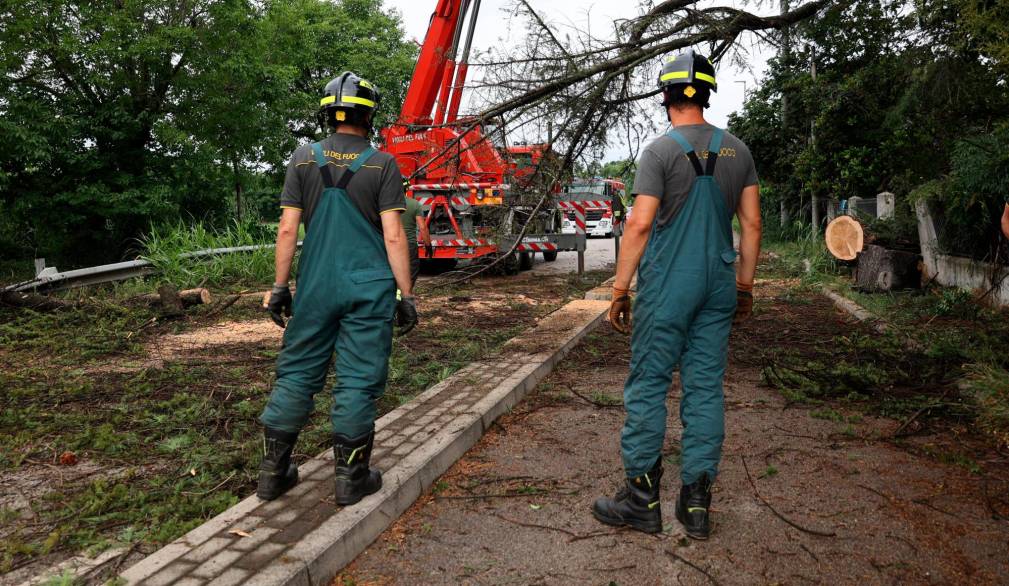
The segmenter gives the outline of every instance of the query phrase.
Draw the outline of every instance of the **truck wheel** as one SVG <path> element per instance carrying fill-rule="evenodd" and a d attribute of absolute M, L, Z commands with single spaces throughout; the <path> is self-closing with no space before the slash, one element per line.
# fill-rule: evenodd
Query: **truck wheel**
<path fill-rule="evenodd" d="M 558 251 L 554 250 L 555 251 L 543 251 L 544 262 L 553 262 L 557 260 L 558 255 Z"/>
<path fill-rule="evenodd" d="M 524 271 L 529 270 L 533 268 L 534 260 L 533 253 L 529 252 L 521 252 L 519 255 L 518 267 L 520 271 Z"/>

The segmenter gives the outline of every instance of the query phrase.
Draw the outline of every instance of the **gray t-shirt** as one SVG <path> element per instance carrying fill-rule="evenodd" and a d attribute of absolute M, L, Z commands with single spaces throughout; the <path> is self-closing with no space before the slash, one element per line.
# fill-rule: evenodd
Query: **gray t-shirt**
<path fill-rule="evenodd" d="M 354 176 L 347 188 L 349 197 L 364 216 L 380 233 L 382 229 L 380 215 L 385 212 L 406 210 L 403 182 L 400 170 L 393 156 L 384 152 L 376 152 Z M 310 228 L 310 222 L 324 187 L 323 180 L 310 145 L 304 145 L 296 150 L 287 168 L 285 182 L 281 198 L 281 206 L 303 210 L 302 218 L 307 232 Z M 323 153 L 332 172 L 333 182 L 338 182 L 345 171 L 370 144 L 366 138 L 354 135 L 334 133 L 322 141 Z"/>
<path fill-rule="evenodd" d="M 693 166 L 681 147 L 673 138 L 664 134 L 645 147 L 639 159 L 632 194 L 644 194 L 662 198 L 658 215 L 658 226 L 664 226 L 674 219 L 679 212 L 694 183 L 696 173 Z M 715 164 L 714 178 L 726 199 L 726 207 L 733 212 L 737 209 L 743 189 L 758 182 L 755 166 L 751 154 L 745 144 L 725 130 L 720 151 Z M 709 124 L 682 125 L 675 128 L 694 148 L 704 168 L 707 157 L 709 143 L 715 127 Z"/>

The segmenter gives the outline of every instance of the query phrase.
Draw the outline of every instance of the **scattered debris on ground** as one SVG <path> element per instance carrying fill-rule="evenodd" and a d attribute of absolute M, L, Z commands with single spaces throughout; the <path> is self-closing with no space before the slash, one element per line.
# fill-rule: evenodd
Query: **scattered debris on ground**
<path fill-rule="evenodd" d="M 263 315 L 257 295 L 216 295 L 213 303 L 191 306 L 183 315 L 168 317 L 135 295 L 122 301 L 87 299 L 64 311 L 41 313 L 22 308 L 0 308 L 0 383 L 4 388 L 0 423 L 6 431 L 0 445 L 0 557 L 0 584 L 16 583 L 77 553 L 96 553 L 122 544 L 135 559 L 191 529 L 253 491 L 259 455 L 258 416 L 268 395 L 282 331 Z M 484 278 L 445 290 L 421 292 L 421 326 L 406 338 L 396 340 L 390 367 L 390 385 L 379 407 L 385 413 L 475 359 L 493 353 L 505 340 L 611 275 L 601 271 L 584 277 L 523 274 L 506 278 Z M 328 392 L 317 394 L 317 412 L 301 436 L 295 458 L 304 461 L 329 445 Z M 99 583 L 108 568 L 88 575 L 88 583 Z"/>
<path fill-rule="evenodd" d="M 663 499 L 665 531 L 656 537 L 600 525 L 589 514 L 594 498 L 616 491 L 624 475 L 619 455 L 622 386 L 629 362 L 628 340 L 603 324 L 511 413 L 507 415 L 408 512 L 337 578 L 334 584 L 476 584 L 649 583 L 728 584 L 821 582 L 824 576 L 837 583 L 1001 583 L 1009 569 L 1009 457 L 986 438 L 959 423 L 955 411 L 939 410 L 912 433 L 904 422 L 921 407 L 906 394 L 915 390 L 932 402 L 945 391 L 945 376 L 920 390 L 904 387 L 901 379 L 884 389 L 897 395 L 888 403 L 882 387 L 849 396 L 826 384 L 820 373 L 849 352 L 841 341 L 873 333 L 836 310 L 831 301 L 794 281 L 768 277 L 757 284 L 758 310 L 753 319 L 735 331 L 726 383 L 727 439 L 714 505 L 715 530 L 711 540 L 702 544 L 685 538 L 673 514 L 678 485 L 678 384 L 670 392 Z M 802 384 L 773 376 L 771 364 L 799 365 L 804 359 L 810 365 Z M 871 365 L 890 376 L 907 362 Z M 866 356 L 853 356 L 852 370 L 871 364 Z"/>

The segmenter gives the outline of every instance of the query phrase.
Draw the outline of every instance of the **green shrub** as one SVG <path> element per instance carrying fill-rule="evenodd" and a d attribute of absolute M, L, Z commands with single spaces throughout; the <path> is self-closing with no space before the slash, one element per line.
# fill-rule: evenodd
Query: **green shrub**
<path fill-rule="evenodd" d="M 208 228 L 203 223 L 165 225 L 153 228 L 141 241 L 143 251 L 142 258 L 152 262 L 159 272 L 159 279 L 181 288 L 210 285 L 224 286 L 237 284 L 260 285 L 271 283 L 274 276 L 274 249 L 269 246 L 254 251 L 197 257 L 187 256 L 192 252 L 211 249 L 258 245 L 272 245 L 275 241 L 274 228 L 252 221 L 240 222 L 236 221 L 221 229 Z"/>
<path fill-rule="evenodd" d="M 982 431 L 991 436 L 1003 447 L 1009 447 L 1009 372 L 1000 368 L 984 365 L 974 365 L 969 367 L 966 388 L 966 393 L 972 400 L 977 412 L 977 424 Z"/>

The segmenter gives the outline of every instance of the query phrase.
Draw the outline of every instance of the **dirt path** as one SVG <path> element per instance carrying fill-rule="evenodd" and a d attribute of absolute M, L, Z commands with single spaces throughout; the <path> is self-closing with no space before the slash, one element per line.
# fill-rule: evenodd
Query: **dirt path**
<path fill-rule="evenodd" d="M 733 355 L 726 383 L 727 435 L 721 472 L 715 491 L 713 539 L 703 544 L 685 539 L 673 513 L 678 483 L 678 387 L 670 393 L 662 504 L 667 531 L 658 537 L 609 528 L 594 521 L 588 510 L 596 496 L 613 493 L 622 479 L 618 437 L 624 414 L 619 403 L 628 361 L 627 341 L 604 325 L 436 484 L 434 488 L 349 567 L 336 584 L 937 584 L 997 584 L 1009 581 L 1009 522 L 991 507 L 990 491 L 1009 491 L 1005 460 L 978 475 L 956 464 L 945 464 L 886 440 L 901 422 L 865 416 L 848 416 L 841 405 L 828 418 L 812 407 L 791 405 L 775 391 L 760 386 L 760 371 L 748 363 L 746 343 L 769 337 L 785 342 L 797 335 L 810 344 L 823 343 L 817 336 L 852 328 L 823 297 L 786 305 L 787 290 L 768 288 L 777 299 L 763 299 L 765 311 L 733 337 Z M 925 435 L 914 440 L 919 446 L 943 440 Z"/>

